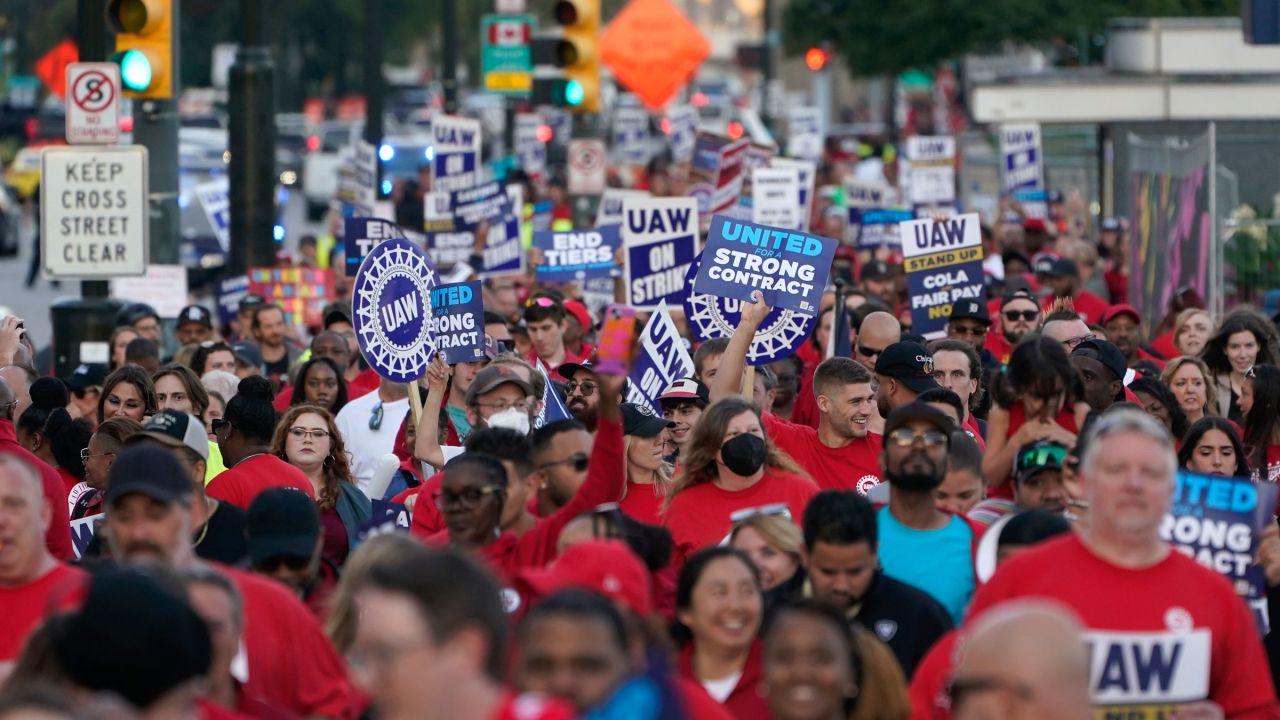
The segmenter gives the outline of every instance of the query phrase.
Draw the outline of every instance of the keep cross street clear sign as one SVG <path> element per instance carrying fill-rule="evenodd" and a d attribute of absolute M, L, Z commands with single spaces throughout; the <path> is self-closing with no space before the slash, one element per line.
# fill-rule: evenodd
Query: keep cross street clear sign
<path fill-rule="evenodd" d="M 148 258 L 148 193 L 147 150 L 143 146 L 93 147 L 46 147 L 41 154 L 41 248 L 44 274 L 51 278 L 104 278 L 145 275 Z"/>

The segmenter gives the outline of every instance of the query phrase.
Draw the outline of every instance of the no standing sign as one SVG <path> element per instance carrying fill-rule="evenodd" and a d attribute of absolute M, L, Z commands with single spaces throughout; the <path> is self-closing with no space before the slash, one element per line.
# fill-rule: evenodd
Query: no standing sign
<path fill-rule="evenodd" d="M 73 63 L 67 67 L 67 113 L 66 136 L 69 144 L 115 144 L 119 138 L 119 110 L 120 88 L 119 67 L 114 63 Z"/>

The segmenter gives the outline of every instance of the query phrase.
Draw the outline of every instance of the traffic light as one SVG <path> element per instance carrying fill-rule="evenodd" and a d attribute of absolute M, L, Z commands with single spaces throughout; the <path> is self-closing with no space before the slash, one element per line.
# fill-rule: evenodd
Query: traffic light
<path fill-rule="evenodd" d="M 553 8 L 553 17 L 561 29 L 560 34 L 535 38 L 533 42 L 533 61 L 535 65 L 551 65 L 559 71 L 555 76 L 535 76 L 532 101 L 536 104 L 544 104 L 567 108 L 576 112 L 593 113 L 600 110 L 600 74 L 598 48 L 600 9 L 600 0 L 557 0 Z"/>
<path fill-rule="evenodd" d="M 822 70 L 826 65 L 828 58 L 828 51 L 820 47 L 810 47 L 805 54 L 805 62 L 807 67 L 812 71 L 817 72 Z"/>
<path fill-rule="evenodd" d="M 111 59 L 120 66 L 121 84 L 125 95 L 136 98 L 162 99 L 174 97 L 176 73 L 176 52 L 174 35 L 173 0 L 110 0 L 107 9 L 108 19 L 116 35 L 116 50 Z"/>

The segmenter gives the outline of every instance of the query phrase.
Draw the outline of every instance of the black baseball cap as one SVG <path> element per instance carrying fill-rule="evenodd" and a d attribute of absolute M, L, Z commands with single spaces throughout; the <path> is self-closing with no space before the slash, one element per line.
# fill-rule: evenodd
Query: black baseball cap
<path fill-rule="evenodd" d="M 1019 482 L 1023 481 L 1044 470 L 1061 470 L 1068 450 L 1064 445 L 1047 439 L 1041 439 L 1022 445 L 1018 450 L 1015 461 L 1015 479 Z"/>
<path fill-rule="evenodd" d="M 278 557 L 310 558 L 314 552 L 320 533 L 320 517 L 314 501 L 300 490 L 286 487 L 275 487 L 260 492 L 247 509 L 246 529 L 250 559 L 255 565 Z"/>
<path fill-rule="evenodd" d="M 1101 339 L 1093 339 L 1080 342 L 1070 353 L 1071 357 L 1086 357 L 1096 360 L 1102 364 L 1114 375 L 1115 379 L 1123 381 L 1127 374 L 1128 367 L 1125 358 L 1120 350 L 1111 342 Z"/>
<path fill-rule="evenodd" d="M 980 300 L 970 299 L 962 299 L 953 303 L 950 319 L 970 319 L 978 321 L 986 325 L 990 325 L 992 323 L 986 303 Z"/>
<path fill-rule="evenodd" d="M 143 445 L 123 449 L 118 455 L 110 470 L 108 488 L 105 500 L 109 509 L 119 498 L 135 493 L 141 494 L 166 504 L 170 504 L 191 496 L 193 491 L 189 474 L 169 450 L 154 446 Z"/>
<path fill-rule="evenodd" d="M 105 380 L 107 373 L 106 365 L 98 363 L 81 363 L 64 381 L 71 390 L 82 392 L 91 387 L 101 386 Z"/>
<path fill-rule="evenodd" d="M 1027 289 L 1018 288 L 1009 291 L 1004 294 L 1001 299 L 1001 309 L 1012 301 L 1021 299 L 1029 301 L 1039 306 L 1039 303 L 1034 295 Z"/>
<path fill-rule="evenodd" d="M 1051 277 L 1068 277 L 1078 275 L 1078 268 L 1076 263 L 1069 258 L 1052 258 L 1046 257 L 1038 261 L 1035 270 L 1037 274 L 1042 274 Z"/>
<path fill-rule="evenodd" d="M 1103 217 L 1100 223 L 1101 231 L 1119 231 L 1121 228 L 1121 224 L 1118 217 Z"/>
<path fill-rule="evenodd" d="M 136 302 L 127 305 L 118 312 L 116 322 L 116 326 L 129 326 L 147 317 L 154 317 L 159 321 L 160 317 L 158 313 L 151 305 L 144 303 Z"/>
<path fill-rule="evenodd" d="M 888 263 L 882 260 L 873 260 L 862 266 L 859 276 L 859 280 L 882 280 L 892 277 L 892 268 Z"/>
<path fill-rule="evenodd" d="M 655 437 L 665 429 L 676 426 L 674 422 L 669 421 L 658 415 L 647 405 L 635 403 L 622 403 L 620 407 L 623 414 L 624 434 L 645 438 Z"/>
<path fill-rule="evenodd" d="M 584 370 L 594 374 L 592 369 L 593 365 L 590 361 L 584 361 L 581 363 L 564 363 L 557 367 L 557 371 L 561 376 L 567 379 L 571 379 L 577 373 Z"/>
<path fill-rule="evenodd" d="M 950 434 L 957 429 L 951 419 L 938 410 L 928 404 L 917 402 L 912 402 L 891 411 L 885 422 L 884 434 L 886 437 L 895 430 L 909 423 L 917 421 L 925 421 L 930 423 L 947 435 L 949 444 Z"/>
<path fill-rule="evenodd" d="M 250 293 L 241 298 L 238 304 L 238 311 L 245 312 L 261 305 L 265 304 L 265 299 L 260 295 Z"/>
<path fill-rule="evenodd" d="M 205 308 L 199 305 L 188 305 L 179 312 L 176 322 L 176 326 L 180 327 L 188 323 L 195 323 L 211 329 L 212 327 L 212 317 L 210 312 Z"/>
<path fill-rule="evenodd" d="M 922 343 L 904 341 L 888 345 L 877 359 L 875 366 L 875 373 L 899 380 L 914 392 L 921 393 L 939 386 L 933 377 L 933 364 L 932 355 Z"/>
<path fill-rule="evenodd" d="M 231 344 L 236 361 L 241 364 L 252 367 L 261 367 L 264 363 L 259 346 L 255 343 L 251 341 L 239 341 Z"/>

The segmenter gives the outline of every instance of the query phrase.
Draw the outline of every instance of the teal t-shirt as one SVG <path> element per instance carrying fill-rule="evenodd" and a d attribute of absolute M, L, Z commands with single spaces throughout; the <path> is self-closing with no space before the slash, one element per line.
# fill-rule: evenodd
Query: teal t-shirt
<path fill-rule="evenodd" d="M 919 530 L 906 527 L 893 517 L 887 505 L 878 511 L 879 561 L 884 572 L 889 576 L 925 591 L 945 607 L 958 625 L 961 621 L 975 588 L 972 552 L 972 530 L 964 520 L 954 515 L 947 525 L 935 530 Z"/>
<path fill-rule="evenodd" d="M 465 409 L 456 407 L 452 405 L 446 405 L 446 411 L 448 416 L 458 433 L 460 442 L 464 442 L 470 433 L 471 429 Z"/>

